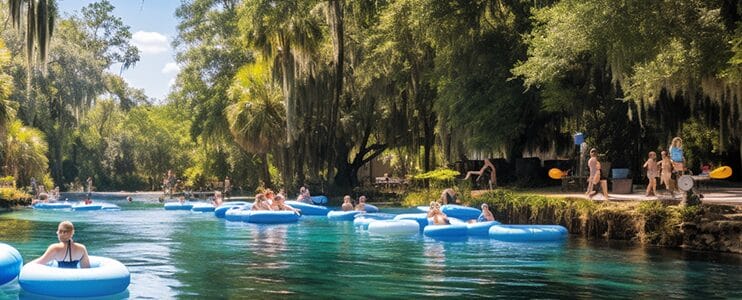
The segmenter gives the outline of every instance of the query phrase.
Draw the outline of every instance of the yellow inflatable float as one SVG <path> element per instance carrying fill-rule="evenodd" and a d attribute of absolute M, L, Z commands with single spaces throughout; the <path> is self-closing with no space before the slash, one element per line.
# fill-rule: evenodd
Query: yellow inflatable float
<path fill-rule="evenodd" d="M 723 166 L 718 168 L 717 168 L 710 172 L 709 176 L 714 179 L 725 179 L 731 176 L 732 175 L 732 171 L 731 167 L 727 166 Z"/>
<path fill-rule="evenodd" d="M 562 177 L 566 175 L 564 172 L 557 168 L 553 168 L 548 171 L 548 176 L 553 179 L 558 180 L 562 178 Z"/>

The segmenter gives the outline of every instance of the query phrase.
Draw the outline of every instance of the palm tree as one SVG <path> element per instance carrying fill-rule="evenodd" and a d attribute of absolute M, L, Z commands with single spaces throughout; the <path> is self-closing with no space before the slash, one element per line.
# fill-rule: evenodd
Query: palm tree
<path fill-rule="evenodd" d="M 261 177 L 268 186 L 272 186 L 268 169 L 267 154 L 280 146 L 284 132 L 283 127 L 285 116 L 285 110 L 283 106 L 281 90 L 277 83 L 270 79 L 270 68 L 268 63 L 260 59 L 255 63 L 241 68 L 236 75 L 234 82 L 229 90 L 230 97 L 238 101 L 225 109 L 231 133 L 237 144 L 246 151 L 256 153 L 262 161 Z"/>
<path fill-rule="evenodd" d="M 20 120 L 15 120 L 9 125 L 5 143 L 6 143 L 4 155 L 5 164 L 8 168 L 11 174 L 18 182 L 25 183 L 33 176 L 38 178 L 42 178 L 47 174 L 48 159 L 46 155 L 48 147 L 43 134 L 40 130 L 30 127 L 23 126 Z"/>
<path fill-rule="evenodd" d="M 263 0 L 259 1 L 246 1 L 241 10 L 240 27 L 246 34 L 245 40 L 264 55 L 267 61 L 273 61 L 274 76 L 280 80 L 286 113 L 285 124 L 286 143 L 283 149 L 282 177 L 285 185 L 292 186 L 291 166 L 289 157 L 290 149 L 297 138 L 298 119 L 297 114 L 298 109 L 297 82 L 312 72 L 313 68 L 313 56 L 317 51 L 322 38 L 322 31 L 319 20 L 310 12 L 314 5 L 313 1 L 289 0 L 281 1 Z"/>
<path fill-rule="evenodd" d="M 0 137 L 4 134 L 7 126 L 14 117 L 15 115 L 15 108 L 13 104 L 9 99 L 13 86 L 13 80 L 11 76 L 0 71 Z M 10 62 L 10 52 L 4 47 L 4 43 L 0 40 L 0 68 L 2 68 Z M 0 150 L 5 141 L 0 140 Z"/>

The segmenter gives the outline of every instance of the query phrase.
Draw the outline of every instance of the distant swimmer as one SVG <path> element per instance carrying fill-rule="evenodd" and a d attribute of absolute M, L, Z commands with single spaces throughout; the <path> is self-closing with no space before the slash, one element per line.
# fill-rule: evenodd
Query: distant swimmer
<path fill-rule="evenodd" d="M 343 199 L 344 201 L 341 207 L 343 211 L 349 211 L 354 210 L 354 208 L 352 203 L 352 199 L 349 195 L 345 195 Z"/>
<path fill-rule="evenodd" d="M 366 211 L 365 203 L 366 201 L 366 197 L 362 195 L 362 196 L 359 197 L 358 200 L 359 203 L 355 206 L 355 210 L 358 211 Z"/>

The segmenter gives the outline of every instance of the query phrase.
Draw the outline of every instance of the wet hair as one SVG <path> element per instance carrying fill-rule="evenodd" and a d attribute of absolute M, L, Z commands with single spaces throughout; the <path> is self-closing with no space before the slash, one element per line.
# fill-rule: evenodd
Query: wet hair
<path fill-rule="evenodd" d="M 276 195 L 274 199 L 274 200 L 278 201 L 282 201 L 286 199 L 284 197 L 283 195 L 279 193 L 279 194 Z"/>
<path fill-rule="evenodd" d="M 59 226 L 63 227 L 64 229 L 70 231 L 74 231 L 74 226 L 70 221 L 66 220 L 59 223 Z"/>

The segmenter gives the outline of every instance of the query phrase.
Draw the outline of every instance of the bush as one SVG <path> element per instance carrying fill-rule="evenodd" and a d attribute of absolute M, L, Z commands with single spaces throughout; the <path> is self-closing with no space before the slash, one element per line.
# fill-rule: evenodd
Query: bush
<path fill-rule="evenodd" d="M 431 203 L 429 202 L 439 199 L 441 191 L 434 189 L 429 189 L 421 191 L 410 192 L 403 196 L 402 206 L 408 207 L 423 206 L 427 206 Z"/>
<path fill-rule="evenodd" d="M 455 178 L 461 174 L 457 171 L 449 169 L 436 169 L 438 170 L 431 171 L 424 173 L 412 176 L 412 180 L 416 183 L 422 183 L 429 182 L 431 187 L 436 188 L 441 188 L 449 186 L 453 184 Z"/>
<path fill-rule="evenodd" d="M 19 205 L 30 204 L 31 197 L 32 196 L 20 190 L 13 188 L 0 188 L 0 207 L 5 207 L 5 208 L 14 206 Z"/>
<path fill-rule="evenodd" d="M 0 178 L 0 187 L 7 188 L 15 188 L 15 180 L 13 176 L 6 176 Z"/>

